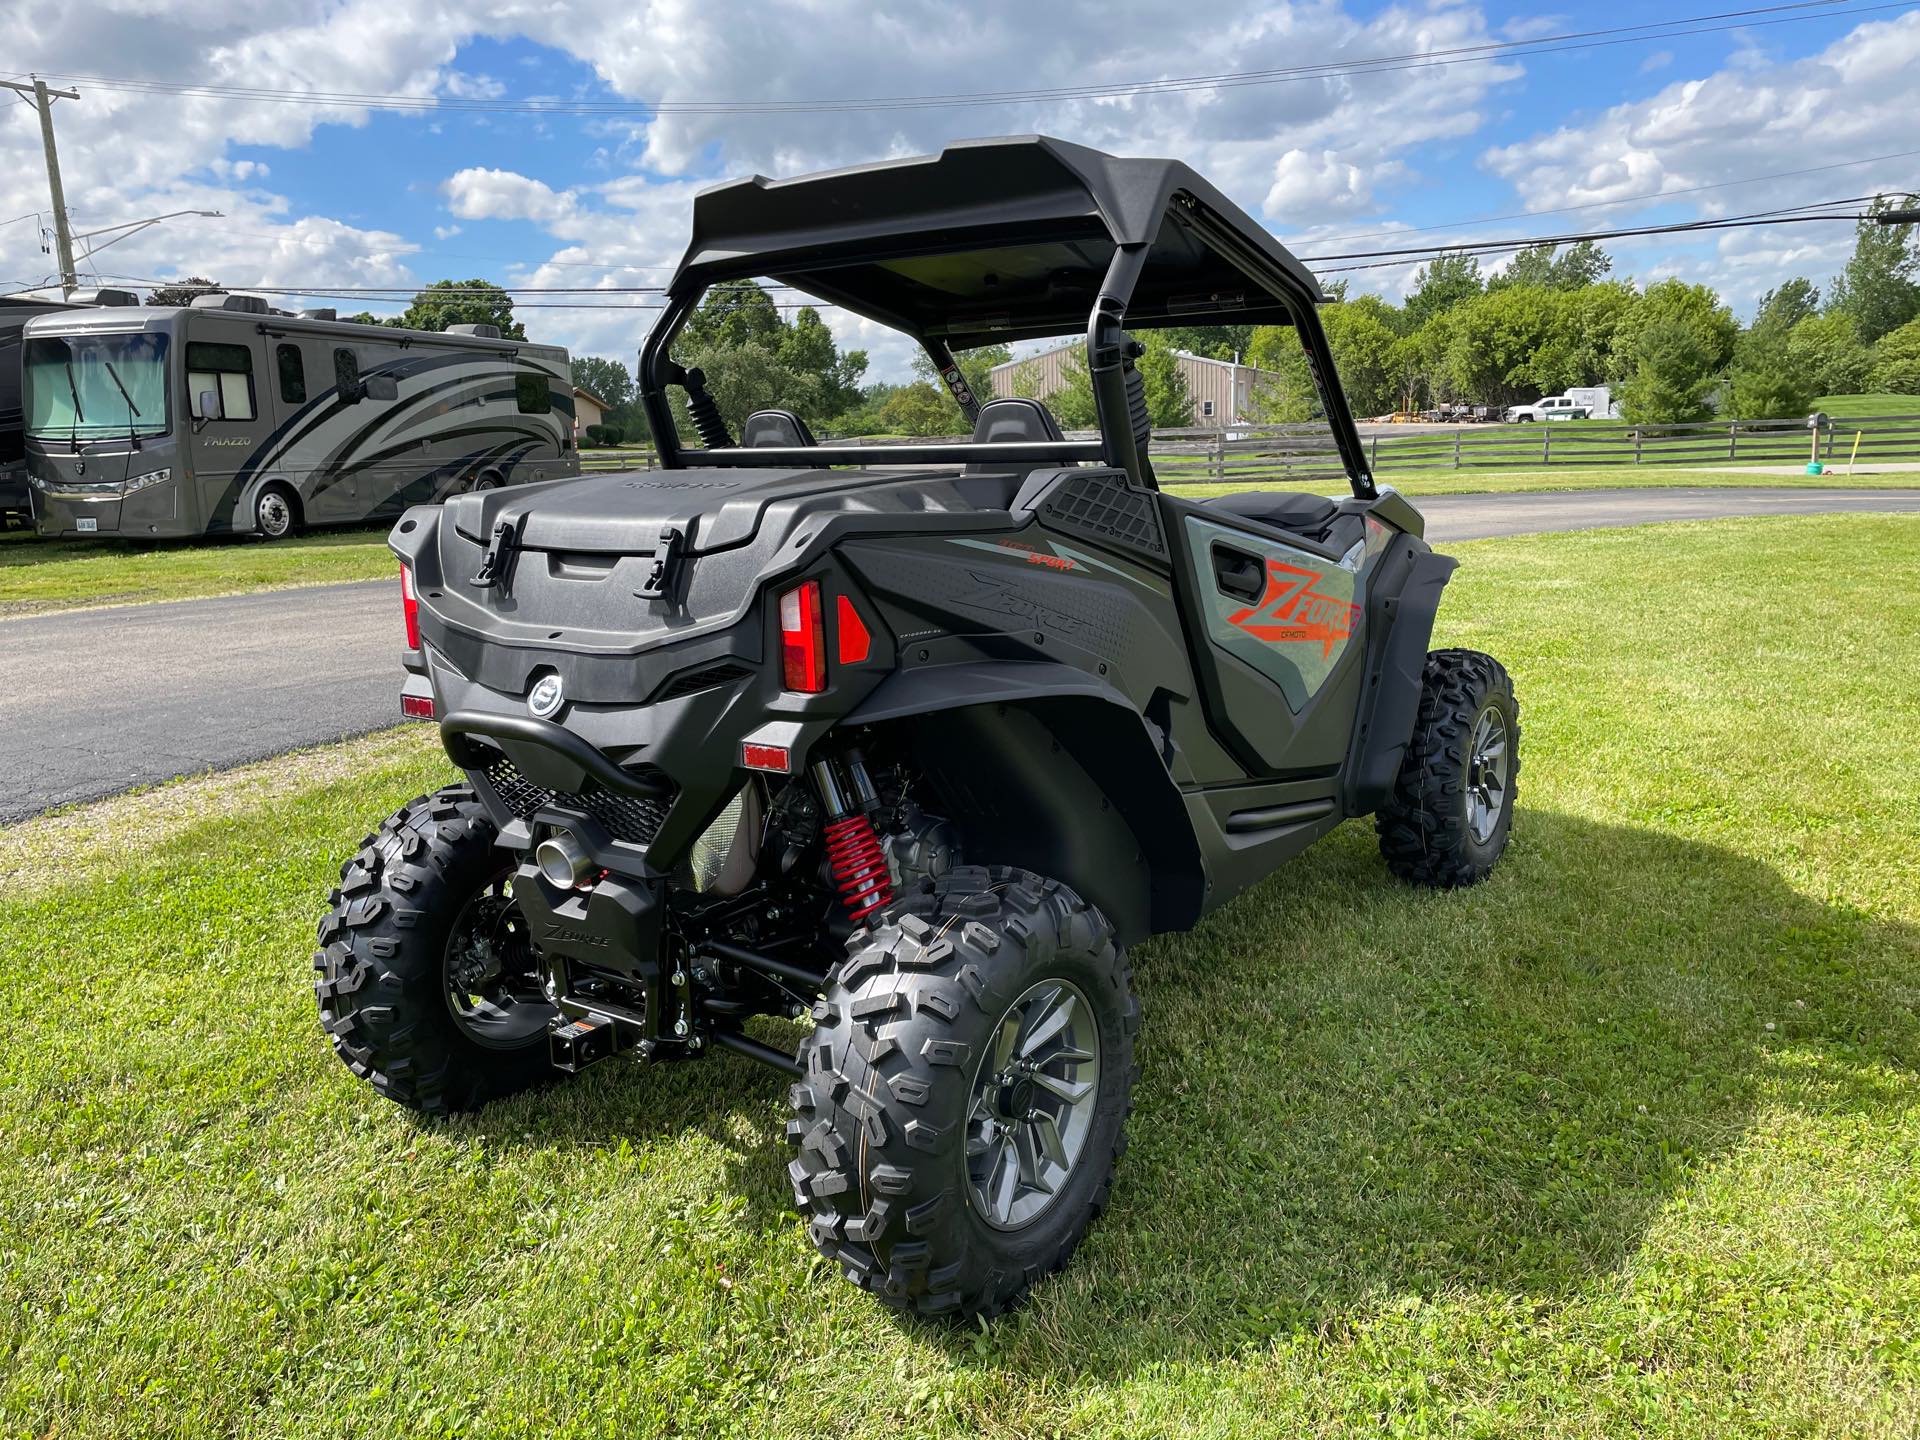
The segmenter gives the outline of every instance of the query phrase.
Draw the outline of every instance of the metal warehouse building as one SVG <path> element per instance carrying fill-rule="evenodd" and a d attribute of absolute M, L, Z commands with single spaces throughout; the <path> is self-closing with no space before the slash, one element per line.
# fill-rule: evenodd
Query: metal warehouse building
<path fill-rule="evenodd" d="M 1222 361 L 1175 351 L 1193 408 L 1194 426 L 1231 426 L 1247 421 L 1256 385 L 1261 378 L 1278 379 L 1269 373 L 1235 361 Z M 994 397 L 1005 398 L 1023 392 L 1043 401 L 1066 385 L 1065 361 L 1083 350 L 1082 342 L 1075 341 L 994 367 L 989 373 Z"/>

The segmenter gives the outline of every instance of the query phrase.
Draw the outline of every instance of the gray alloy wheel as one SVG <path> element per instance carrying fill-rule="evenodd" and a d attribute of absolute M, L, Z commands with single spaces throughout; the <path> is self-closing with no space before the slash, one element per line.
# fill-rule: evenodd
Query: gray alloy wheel
<path fill-rule="evenodd" d="M 292 534 L 297 524 L 296 503 L 284 488 L 274 485 L 263 488 L 256 500 L 256 524 L 262 535 L 269 539 L 282 539 Z"/>
<path fill-rule="evenodd" d="M 457 1026 L 473 1041 L 490 1049 L 518 1049 L 537 1033 L 544 1033 L 554 1013 L 535 968 L 524 917 L 512 897 L 512 872 L 503 872 L 467 901 L 450 930 L 445 949 L 446 1002 Z"/>
<path fill-rule="evenodd" d="M 1484 844 L 1490 841 L 1504 814 L 1508 796 L 1509 752 L 1508 728 L 1503 710 L 1494 705 L 1487 705 L 1476 719 L 1470 742 L 1467 781 L 1468 827 L 1475 841 Z"/>
<path fill-rule="evenodd" d="M 1028 988 L 1001 1016 L 991 1045 L 984 1050 L 973 1082 L 963 1159 L 974 1206 L 984 1221 L 998 1230 L 1015 1230 L 1032 1223 L 1055 1202 L 1085 1154 L 1098 1103 L 1101 1043 L 1093 1014 L 1082 991 L 1065 980 L 1043 980 Z"/>

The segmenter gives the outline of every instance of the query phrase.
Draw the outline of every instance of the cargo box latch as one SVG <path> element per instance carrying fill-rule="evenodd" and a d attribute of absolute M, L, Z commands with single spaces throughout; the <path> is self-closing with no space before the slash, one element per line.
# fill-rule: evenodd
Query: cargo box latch
<path fill-rule="evenodd" d="M 505 583 L 511 571 L 518 537 L 518 528 L 515 520 L 502 519 L 494 526 L 489 543 L 476 572 L 469 582 L 473 586 L 484 589 Z"/>
<path fill-rule="evenodd" d="M 681 551 L 682 536 L 680 530 L 670 527 L 661 527 L 653 551 L 653 561 L 644 584 L 635 593 L 638 598 L 652 599 L 666 597 L 673 588 L 679 564 L 683 557 Z"/>

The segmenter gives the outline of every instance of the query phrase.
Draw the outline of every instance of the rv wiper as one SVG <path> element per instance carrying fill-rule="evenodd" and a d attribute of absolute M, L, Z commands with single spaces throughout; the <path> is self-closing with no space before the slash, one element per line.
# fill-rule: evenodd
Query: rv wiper
<path fill-rule="evenodd" d="M 136 417 L 140 417 L 142 413 L 131 397 L 111 361 L 103 361 L 104 366 L 126 403 L 131 414 Z"/>
<path fill-rule="evenodd" d="M 130 450 L 139 448 L 134 419 L 141 417 L 141 413 L 121 379 L 111 361 L 103 361 L 104 366 L 123 398 L 129 410 L 129 444 Z"/>
<path fill-rule="evenodd" d="M 77 441 L 77 423 L 84 423 L 85 419 L 83 408 L 79 399 L 70 354 L 62 360 L 68 382 L 76 419 L 76 426 L 69 426 L 74 432 L 74 437 Z"/>

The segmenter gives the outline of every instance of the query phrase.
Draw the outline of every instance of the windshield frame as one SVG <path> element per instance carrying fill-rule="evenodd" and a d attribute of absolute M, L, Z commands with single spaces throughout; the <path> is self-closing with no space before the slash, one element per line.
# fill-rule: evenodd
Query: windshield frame
<path fill-rule="evenodd" d="M 173 427 L 173 351 L 170 334 L 163 330 L 80 330 L 25 334 L 21 354 L 21 423 L 25 437 L 37 442 L 64 441 L 77 445 L 96 444 L 117 439 L 152 440 L 171 434 Z M 159 375 L 158 406 L 151 405 L 154 373 Z M 53 405 L 43 405 L 39 387 L 50 388 Z M 55 418 L 56 410 L 69 412 L 68 418 Z M 52 351 L 54 346 L 64 347 L 65 354 Z M 136 403 L 143 413 L 132 413 Z"/>

